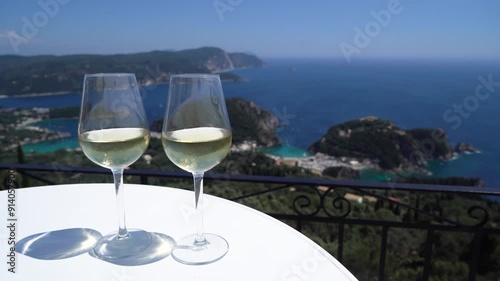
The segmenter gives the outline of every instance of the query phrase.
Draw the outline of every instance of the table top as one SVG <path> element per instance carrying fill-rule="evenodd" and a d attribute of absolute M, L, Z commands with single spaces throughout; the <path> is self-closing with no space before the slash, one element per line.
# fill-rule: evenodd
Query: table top
<path fill-rule="evenodd" d="M 170 256 L 151 263 L 133 266 L 118 265 L 95 258 L 86 252 L 63 259 L 40 259 L 17 253 L 15 265 L 16 274 L 8 272 L 9 265 L 3 262 L 0 268 L 0 280 L 83 280 L 106 281 L 181 280 L 354 280 L 357 279 L 335 259 L 323 249 L 299 232 L 283 223 L 260 212 L 240 204 L 206 194 L 204 209 L 205 231 L 209 233 L 217 233 L 229 242 L 229 251 L 225 257 L 215 263 L 199 266 L 191 266 L 178 263 Z M 18 242 L 30 235 L 60 230 L 85 229 L 97 231 L 104 235 L 117 230 L 117 224 L 114 188 L 112 184 L 74 184 L 15 189 L 15 240 Z M 148 185 L 124 184 L 127 228 L 138 228 L 151 232 L 165 234 L 173 238 L 178 239 L 195 232 L 193 203 L 195 194 L 191 191 Z M 0 228 L 0 255 L 5 258 L 8 253 L 10 230 L 4 226 Z M 8 191 L 0 191 L 0 219 L 8 226 Z"/>

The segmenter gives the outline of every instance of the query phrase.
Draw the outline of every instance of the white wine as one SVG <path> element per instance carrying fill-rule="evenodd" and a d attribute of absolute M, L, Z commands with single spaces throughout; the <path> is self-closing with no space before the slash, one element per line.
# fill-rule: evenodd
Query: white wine
<path fill-rule="evenodd" d="M 88 158 L 95 163 L 106 168 L 113 169 L 122 169 L 138 160 L 147 148 L 150 140 L 150 135 L 149 130 L 142 128 L 113 128 L 109 129 L 95 130 L 84 133 L 79 136 L 79 142 L 83 151 Z"/>
<path fill-rule="evenodd" d="M 224 159 L 230 150 L 232 135 L 230 131 L 226 129 L 210 127 L 195 128 L 183 129 L 162 134 L 162 144 L 169 159 L 177 166 L 191 173 L 201 173 L 210 170 Z"/>

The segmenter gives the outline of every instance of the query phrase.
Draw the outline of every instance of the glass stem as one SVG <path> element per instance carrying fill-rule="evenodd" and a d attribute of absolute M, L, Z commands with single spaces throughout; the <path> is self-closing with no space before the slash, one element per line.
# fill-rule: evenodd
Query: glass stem
<path fill-rule="evenodd" d="M 195 208 L 196 226 L 197 230 L 196 235 L 196 239 L 195 244 L 203 244 L 206 242 L 205 238 L 203 234 L 203 212 L 201 209 L 203 206 L 203 179 L 204 173 L 193 173 L 194 184 L 195 198 Z"/>
<path fill-rule="evenodd" d="M 118 239 L 124 239 L 130 237 L 126 227 L 125 218 L 125 205 L 124 201 L 123 180 L 123 169 L 118 170 L 112 170 L 114 181 L 116 196 L 117 209 L 119 229 L 118 232 Z"/>

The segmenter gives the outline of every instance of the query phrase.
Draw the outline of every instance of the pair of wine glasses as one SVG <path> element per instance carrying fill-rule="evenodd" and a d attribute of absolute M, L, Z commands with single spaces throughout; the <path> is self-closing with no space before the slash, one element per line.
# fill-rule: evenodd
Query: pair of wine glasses
<path fill-rule="evenodd" d="M 219 75 L 208 74 L 184 74 L 171 76 L 161 139 L 166 155 L 177 166 L 193 175 L 194 183 L 197 232 L 178 241 L 171 251 L 173 258 L 182 263 L 196 265 L 214 262 L 223 257 L 228 252 L 228 244 L 225 239 L 217 235 L 203 232 L 202 202 L 204 173 L 214 167 L 224 159 L 230 150 L 232 134 Z M 93 162 L 112 171 L 116 194 L 119 227 L 118 231 L 103 237 L 95 245 L 93 251 L 96 256 L 105 260 L 128 258 L 141 253 L 151 244 L 152 238 L 148 232 L 136 229 L 127 229 L 125 222 L 123 179 L 123 170 L 141 157 L 148 147 L 150 139 L 149 127 L 136 78 L 134 74 L 85 74 L 78 132 L 80 145 L 85 155 Z"/>

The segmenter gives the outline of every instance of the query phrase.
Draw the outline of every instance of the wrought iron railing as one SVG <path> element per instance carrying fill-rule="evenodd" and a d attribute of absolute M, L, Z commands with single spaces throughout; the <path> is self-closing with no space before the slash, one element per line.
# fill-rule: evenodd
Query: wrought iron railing
<path fill-rule="evenodd" d="M 381 228 L 380 239 L 380 252 L 378 258 L 378 281 L 387 280 L 386 267 L 389 230 L 395 228 L 425 231 L 425 240 L 423 244 L 423 268 L 420 280 L 429 280 L 432 273 L 433 247 L 436 242 L 436 233 L 441 232 L 466 233 L 472 235 L 471 250 L 468 265 L 468 280 L 475 281 L 478 274 L 478 265 L 481 254 L 481 242 L 483 238 L 492 235 L 500 235 L 500 230 L 492 220 L 491 211 L 482 204 L 474 204 L 465 209 L 468 218 L 467 222 L 445 216 L 439 202 L 422 207 L 420 200 L 421 193 L 443 196 L 448 195 L 474 197 L 476 202 L 494 201 L 500 198 L 500 188 L 392 183 L 382 183 L 355 181 L 281 177 L 238 175 L 206 174 L 207 182 L 221 180 L 233 183 L 242 183 L 263 184 L 264 188 L 257 189 L 251 187 L 251 191 L 229 199 L 235 201 L 243 202 L 247 199 L 286 191 L 289 195 L 293 191 L 293 200 L 290 204 L 290 212 L 282 213 L 267 212 L 269 216 L 291 223 L 297 230 L 303 231 L 305 225 L 313 223 L 332 224 L 339 226 L 336 234 L 337 246 L 335 257 L 342 263 L 344 259 L 346 226 L 368 226 Z M 57 184 L 47 179 L 42 174 L 56 172 L 60 174 L 82 173 L 87 174 L 109 174 L 109 170 L 98 168 L 41 166 L 14 164 L 0 164 L 0 170 L 12 169 L 25 176 L 45 184 Z M 385 202 L 394 210 L 404 210 L 409 220 L 385 220 L 353 217 L 353 207 L 359 206 L 355 200 L 367 200 L 380 206 Z M 164 178 L 191 179 L 191 174 L 182 172 L 142 170 L 126 170 L 125 175 L 138 177 L 141 184 L 148 184 L 150 178 Z M 411 194 L 404 200 L 392 197 L 388 194 Z"/>

